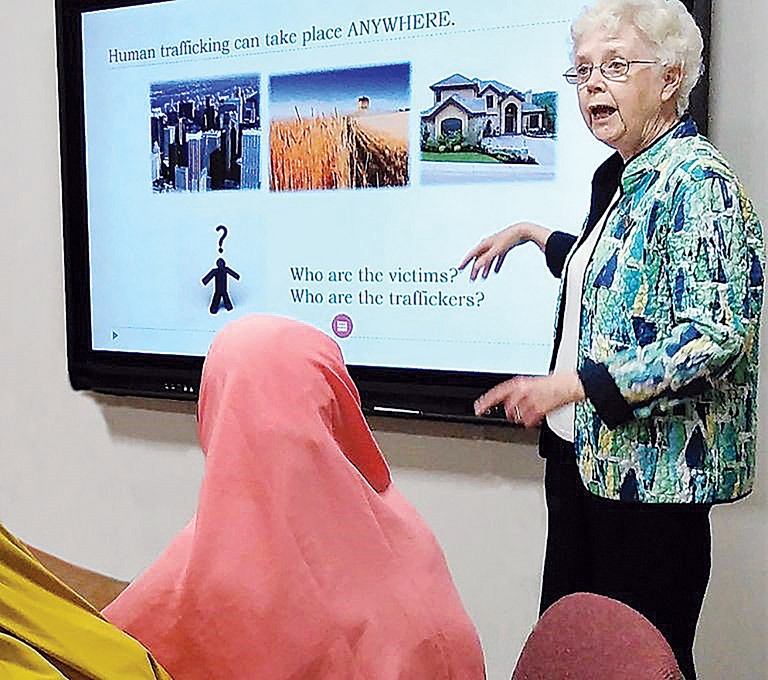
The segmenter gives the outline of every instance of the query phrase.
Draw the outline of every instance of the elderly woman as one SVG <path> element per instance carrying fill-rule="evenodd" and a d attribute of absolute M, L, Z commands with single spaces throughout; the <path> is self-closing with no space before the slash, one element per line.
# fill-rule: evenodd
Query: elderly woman
<path fill-rule="evenodd" d="M 548 511 L 548 533 L 540 610 L 569 592 L 590 591 L 619 599 L 647 616 L 668 639 L 688 680 L 695 677 L 692 646 L 711 565 L 709 513 L 712 504 L 735 501 L 751 492 L 755 468 L 758 337 L 763 285 L 763 243 L 760 223 L 734 172 L 684 112 L 701 68 L 702 39 L 695 22 L 679 0 L 595 0 L 572 24 L 573 64 L 564 77 L 575 86 L 582 116 L 595 137 L 616 150 L 594 173 L 590 213 L 579 237 L 529 223 L 516 223 L 478 244 L 460 266 L 472 264 L 470 277 L 498 272 L 509 249 L 532 240 L 544 253 L 551 272 L 562 279 L 551 372 L 547 377 L 517 378 L 498 385 L 476 401 L 478 414 L 502 403 L 509 420 L 531 427 L 541 423 L 540 452 L 546 459 L 545 487 Z"/>

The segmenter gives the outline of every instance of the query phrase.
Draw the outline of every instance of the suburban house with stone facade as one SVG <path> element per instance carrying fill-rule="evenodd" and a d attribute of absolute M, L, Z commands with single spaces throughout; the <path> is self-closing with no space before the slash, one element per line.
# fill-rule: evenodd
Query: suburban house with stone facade
<path fill-rule="evenodd" d="M 478 146 L 483 138 L 505 135 L 518 135 L 530 132 L 535 133 L 543 130 L 545 109 L 533 103 L 531 90 L 523 93 L 495 80 L 470 79 L 457 73 L 430 86 L 434 94 L 434 105 L 421 113 L 422 142 L 459 131 L 467 144 Z"/>

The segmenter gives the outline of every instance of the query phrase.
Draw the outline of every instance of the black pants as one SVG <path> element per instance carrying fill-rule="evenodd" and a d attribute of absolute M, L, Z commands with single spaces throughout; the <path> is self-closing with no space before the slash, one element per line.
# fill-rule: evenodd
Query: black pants
<path fill-rule="evenodd" d="M 590 592 L 618 599 L 641 613 L 657 627 L 672 647 L 686 680 L 696 680 L 693 653 L 694 636 L 710 574 L 711 562 L 710 505 L 646 504 L 606 500 L 592 494 L 583 486 L 576 463 L 573 445 L 559 438 L 543 424 L 540 444 L 542 453 L 546 457 L 545 490 L 548 514 L 548 529 L 540 608 L 541 612 L 561 597 L 574 592 Z"/>

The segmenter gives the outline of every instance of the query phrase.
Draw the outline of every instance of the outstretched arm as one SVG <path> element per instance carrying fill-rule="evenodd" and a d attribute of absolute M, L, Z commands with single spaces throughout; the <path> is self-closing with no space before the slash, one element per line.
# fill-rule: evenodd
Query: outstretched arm
<path fill-rule="evenodd" d="M 494 274 L 500 271 L 507 253 L 515 247 L 523 243 L 534 242 L 544 253 L 551 230 L 538 224 L 527 222 L 520 222 L 512 225 L 483 240 L 467 253 L 458 268 L 462 270 L 471 262 L 470 280 L 475 280 L 478 274 L 482 272 L 482 277 L 487 278 L 493 266 Z"/>

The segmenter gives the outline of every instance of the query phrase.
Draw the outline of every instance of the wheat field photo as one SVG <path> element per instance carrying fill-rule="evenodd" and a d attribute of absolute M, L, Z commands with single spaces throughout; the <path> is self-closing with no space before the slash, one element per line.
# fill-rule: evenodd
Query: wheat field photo
<path fill-rule="evenodd" d="M 390 64 L 388 65 L 274 76 L 270 80 L 270 93 L 272 112 L 269 132 L 270 186 L 271 191 L 287 191 L 399 187 L 409 184 L 409 152 L 410 64 Z"/>
<path fill-rule="evenodd" d="M 273 191 L 385 187 L 403 186 L 408 184 L 408 135 L 400 136 L 349 115 L 326 116 L 288 121 L 274 121 L 270 128 L 270 153 L 271 163 L 270 186 Z M 394 113 L 392 117 L 403 117 L 403 113 Z"/>

